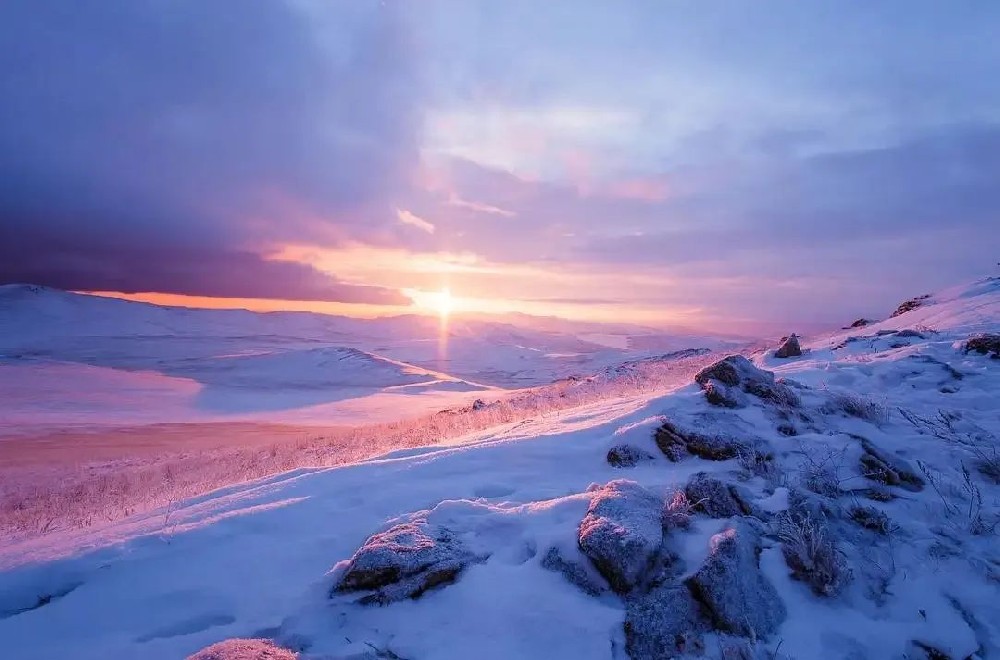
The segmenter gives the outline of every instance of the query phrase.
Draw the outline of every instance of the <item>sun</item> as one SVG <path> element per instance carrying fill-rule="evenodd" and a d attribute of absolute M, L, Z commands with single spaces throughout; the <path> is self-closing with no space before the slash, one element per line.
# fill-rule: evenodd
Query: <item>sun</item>
<path fill-rule="evenodd" d="M 453 301 L 450 290 L 447 288 L 443 288 L 435 297 L 435 306 L 438 313 L 442 318 L 448 317 L 453 309 Z"/>

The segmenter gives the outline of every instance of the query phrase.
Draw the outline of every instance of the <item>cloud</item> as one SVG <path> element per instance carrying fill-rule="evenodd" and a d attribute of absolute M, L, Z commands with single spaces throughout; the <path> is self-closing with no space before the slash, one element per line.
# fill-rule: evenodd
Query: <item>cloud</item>
<path fill-rule="evenodd" d="M 131 271 L 130 288 L 148 290 L 170 284 L 142 278 L 169 272 L 179 281 L 196 282 L 179 271 L 180 264 L 200 273 L 195 260 L 136 265 L 133 253 L 155 261 L 193 252 L 248 279 L 240 288 L 265 292 L 271 267 L 263 258 L 248 259 L 281 242 L 384 235 L 395 221 L 393 196 L 405 188 L 417 158 L 420 88 L 411 64 L 409 34 L 400 13 L 375 1 L 314 6 L 308 14 L 292 3 L 267 2 L 236 5 L 195 0 L 113 0 L 92 4 L 14 1 L 0 4 L 0 38 L 6 52 L 0 63 L 0 226 L 6 228 L 7 249 L 36 255 L 42 263 L 56 264 L 45 244 L 30 243 L 32 232 L 57 236 L 79 246 L 78 259 Z M 354 295 L 351 290 L 333 286 L 330 295 Z M 27 272 L 8 269 L 5 276 L 23 279 Z M 59 279 L 78 289 L 76 284 L 62 271 Z"/>
<path fill-rule="evenodd" d="M 483 203 L 471 201 L 463 199 L 452 192 L 448 198 L 448 204 L 452 206 L 471 210 L 482 213 L 504 216 L 505 217 L 514 217 L 516 213 L 499 207 Z"/>
<path fill-rule="evenodd" d="M 433 234 L 435 230 L 435 226 L 426 220 L 407 210 L 403 209 L 397 209 L 396 213 L 399 221 L 404 224 L 415 227 L 429 234 Z"/>
<path fill-rule="evenodd" d="M 383 305 L 404 305 L 410 302 L 397 289 L 347 284 L 304 263 L 266 259 L 254 253 L 207 248 L 150 245 L 121 249 L 117 246 L 80 242 L 62 237 L 32 235 L 33 241 L 12 240 L 9 231 L 0 230 L 0 283 L 26 282 L 66 289 L 136 293 L 155 292 L 211 297 L 277 299 L 309 301 L 329 301 Z"/>

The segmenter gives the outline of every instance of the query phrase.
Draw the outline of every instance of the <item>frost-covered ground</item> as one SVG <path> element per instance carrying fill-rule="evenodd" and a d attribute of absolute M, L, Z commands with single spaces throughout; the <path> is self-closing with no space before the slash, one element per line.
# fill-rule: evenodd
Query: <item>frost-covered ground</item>
<path fill-rule="evenodd" d="M 0 587 L 0 634 L 5 658 L 181 658 L 228 637 L 265 637 L 305 658 L 653 658 L 679 654 L 748 658 L 982 658 L 1000 655 L 1000 540 L 998 536 L 997 438 L 1000 432 L 1000 360 L 962 349 L 970 334 L 1000 331 L 1000 279 L 942 292 L 893 319 L 803 341 L 804 355 L 783 360 L 762 352 L 750 363 L 732 359 L 663 397 L 600 402 L 466 437 L 460 444 L 409 449 L 341 468 L 299 470 L 223 490 L 82 535 L 38 539 L 4 548 Z"/>

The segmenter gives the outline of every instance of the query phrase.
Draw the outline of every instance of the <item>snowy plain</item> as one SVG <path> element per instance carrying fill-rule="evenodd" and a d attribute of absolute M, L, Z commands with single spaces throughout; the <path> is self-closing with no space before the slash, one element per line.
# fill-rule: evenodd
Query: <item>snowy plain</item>
<path fill-rule="evenodd" d="M 591 486 L 622 478 L 635 481 L 666 500 L 701 471 L 744 487 L 762 519 L 787 509 L 793 495 L 818 473 L 835 485 L 835 493 L 814 494 L 830 514 L 829 529 L 851 577 L 836 595 L 819 596 L 789 574 L 779 534 L 765 533 L 758 565 L 784 602 L 788 614 L 776 631 L 745 646 L 759 657 L 822 658 L 988 658 L 1000 654 L 1000 545 L 996 533 L 1000 487 L 977 468 L 1000 436 L 1000 360 L 961 350 L 974 332 L 1000 332 L 1000 280 L 991 279 L 941 292 L 898 317 L 805 340 L 803 355 L 782 360 L 765 351 L 752 357 L 757 365 L 793 382 L 800 402 L 792 414 L 756 400 L 737 410 L 713 407 L 689 375 L 667 394 L 600 401 L 468 435 L 445 446 L 415 447 L 344 467 L 298 470 L 231 487 L 80 535 L 38 539 L 4 548 L 0 580 L 0 635 L 6 656 L 17 660 L 65 658 L 181 658 L 226 637 L 268 637 L 308 658 L 625 658 L 624 600 L 606 590 L 593 596 L 543 564 L 551 548 L 581 560 L 577 530 L 592 501 Z M 334 593 L 338 563 L 349 559 L 368 537 L 398 523 L 417 520 L 446 527 L 486 560 L 467 567 L 455 582 L 412 599 L 381 606 L 361 605 L 348 595 Z M 708 460 L 693 455 L 671 462 L 653 439 L 666 419 L 707 432 L 734 429 L 773 450 L 774 475 L 750 473 L 738 458 Z M 710 552 L 710 540 L 728 521 L 695 513 L 689 528 L 670 530 L 668 541 L 683 575 L 693 572 Z M 858 467 L 864 455 L 862 437 L 894 461 L 920 466 L 921 489 L 884 488 Z M 856 525 L 847 512 L 860 505 L 876 508 L 892 522 L 884 535 Z M 625 443 L 650 456 L 630 467 L 615 467 L 606 460 L 610 448 Z M 943 410 L 955 423 L 954 433 L 935 435 L 932 423 Z M 719 639 L 708 634 L 705 654 L 720 658 Z M 892 497 L 868 498 L 887 489 Z"/>

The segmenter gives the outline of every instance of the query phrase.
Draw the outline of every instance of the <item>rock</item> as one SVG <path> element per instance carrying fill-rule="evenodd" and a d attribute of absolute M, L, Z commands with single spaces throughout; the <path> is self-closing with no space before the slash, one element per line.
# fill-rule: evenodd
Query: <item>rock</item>
<path fill-rule="evenodd" d="M 653 589 L 649 592 L 633 598 L 627 604 L 624 626 L 627 653 L 631 660 L 655 660 L 697 654 L 703 649 L 702 635 L 709 629 L 701 614 L 701 607 L 693 598 L 689 590 L 682 585 L 663 584 Z"/>
<path fill-rule="evenodd" d="M 778 405 L 793 406 L 798 405 L 798 396 L 785 384 L 776 380 L 773 373 L 756 367 L 750 360 L 740 355 L 731 355 L 703 369 L 696 374 L 695 380 L 703 389 L 709 402 L 715 405 L 730 407 L 742 407 L 747 402 L 741 393 L 746 393 Z"/>
<path fill-rule="evenodd" d="M 542 559 L 541 566 L 548 570 L 560 573 L 572 584 L 591 596 L 599 596 L 607 591 L 607 587 L 602 584 L 600 577 L 592 576 L 585 565 L 578 561 L 566 558 L 560 549 L 552 546 Z"/>
<path fill-rule="evenodd" d="M 261 639 L 230 639 L 212 645 L 189 656 L 186 660 L 297 660 L 298 654 L 284 648 L 278 647 L 269 640 Z"/>
<path fill-rule="evenodd" d="M 633 481 L 614 480 L 592 491 L 591 505 L 579 528 L 579 547 L 617 593 L 626 593 L 635 587 L 655 560 L 663 540 L 662 519 L 663 503 L 660 498 Z"/>
<path fill-rule="evenodd" d="M 913 338 L 924 339 L 925 335 L 917 330 L 906 328 L 898 330 L 895 336 L 899 338 Z"/>
<path fill-rule="evenodd" d="M 479 411 L 484 409 L 488 407 L 488 404 L 484 400 L 480 399 L 476 399 L 471 406 L 471 411 Z"/>
<path fill-rule="evenodd" d="M 685 494 L 694 511 L 702 512 L 713 518 L 726 518 L 748 514 L 743 505 L 735 496 L 728 485 L 704 472 L 699 472 L 692 477 L 685 488 Z"/>
<path fill-rule="evenodd" d="M 338 592 L 373 591 L 360 602 L 382 604 L 408 598 L 417 598 L 430 589 L 454 582 L 458 576 L 469 564 L 486 560 L 471 552 L 448 529 L 433 525 L 422 519 L 397 525 L 384 532 L 371 536 L 348 562 L 347 566 L 335 588 Z"/>
<path fill-rule="evenodd" d="M 745 521 L 737 521 L 728 528 L 712 537 L 710 544 L 710 554 L 698 571 L 685 581 L 693 596 L 708 612 L 715 628 L 724 632 L 753 637 L 763 637 L 776 630 L 786 616 L 786 609 L 775 588 L 759 569 L 760 539 L 758 533 Z"/>
<path fill-rule="evenodd" d="M 968 353 L 972 351 L 983 355 L 992 354 L 992 358 L 996 359 L 1000 358 L 1000 334 L 979 333 L 970 337 L 966 342 L 964 346 L 964 352 Z"/>
<path fill-rule="evenodd" d="M 707 401 L 713 405 L 730 408 L 740 408 L 744 407 L 748 404 L 748 400 L 743 391 L 736 387 L 728 386 L 717 381 L 710 381 L 703 386 Z"/>
<path fill-rule="evenodd" d="M 891 315 L 890 318 L 898 316 L 907 312 L 912 311 L 920 307 L 931 297 L 930 294 L 925 294 L 903 302 L 899 306 Z"/>
<path fill-rule="evenodd" d="M 708 435 L 681 428 L 669 421 L 665 421 L 656 431 L 654 435 L 655 442 L 662 452 L 672 461 L 680 460 L 690 453 L 706 460 L 727 460 L 737 457 L 741 451 L 751 448 L 755 445 L 756 441 L 744 442 L 727 435 Z"/>
<path fill-rule="evenodd" d="M 869 325 L 875 321 L 868 319 L 864 318 L 860 318 L 851 323 L 847 328 L 860 328 Z"/>
<path fill-rule="evenodd" d="M 797 335 L 793 334 L 783 339 L 775 354 L 775 358 L 785 358 L 801 356 L 802 352 Z"/>
<path fill-rule="evenodd" d="M 607 462 L 614 467 L 624 468 L 627 467 L 633 467 L 641 462 L 652 460 L 654 457 L 648 452 L 633 445 L 625 444 L 620 444 L 612 447 L 608 452 L 606 458 Z"/>
<path fill-rule="evenodd" d="M 904 459 L 893 456 L 878 449 L 868 439 L 860 438 L 863 452 L 860 458 L 861 471 L 863 476 L 874 481 L 892 486 L 900 486 L 913 491 L 921 490 L 924 485 L 924 480 Z"/>

